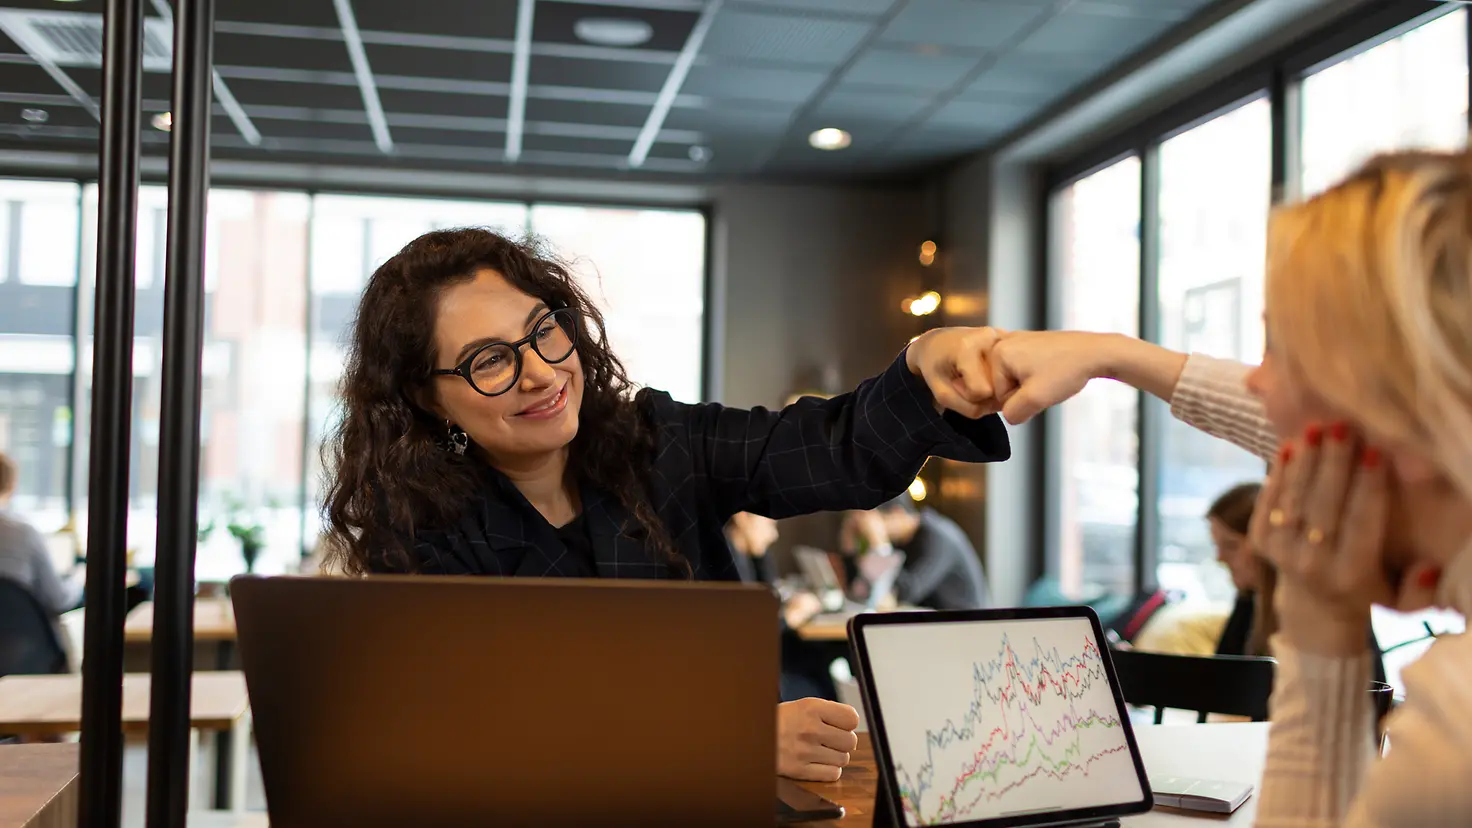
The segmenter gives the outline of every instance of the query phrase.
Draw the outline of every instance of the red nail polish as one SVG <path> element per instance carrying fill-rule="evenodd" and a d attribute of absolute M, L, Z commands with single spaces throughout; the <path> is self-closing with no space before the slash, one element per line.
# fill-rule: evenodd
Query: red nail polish
<path fill-rule="evenodd" d="M 1318 424 L 1308 426 L 1305 432 L 1305 441 L 1308 446 L 1313 447 L 1317 447 L 1321 444 L 1323 435 L 1323 430 Z"/>
<path fill-rule="evenodd" d="M 1349 427 L 1347 423 L 1341 422 L 1335 422 L 1330 428 L 1330 437 L 1337 442 L 1344 442 L 1348 440 L 1349 434 Z"/>
<path fill-rule="evenodd" d="M 1369 469 L 1377 468 L 1380 464 L 1382 458 L 1380 452 L 1375 447 L 1367 447 L 1362 454 L 1361 462 L 1364 468 Z"/>
<path fill-rule="evenodd" d="M 1284 445 L 1280 451 L 1280 463 L 1285 464 L 1290 461 L 1293 453 L 1291 445 Z"/>
<path fill-rule="evenodd" d="M 1440 578 L 1442 573 L 1440 569 L 1433 568 L 1422 571 L 1418 576 L 1417 581 L 1420 587 L 1428 590 L 1435 589 L 1439 583 Z"/>

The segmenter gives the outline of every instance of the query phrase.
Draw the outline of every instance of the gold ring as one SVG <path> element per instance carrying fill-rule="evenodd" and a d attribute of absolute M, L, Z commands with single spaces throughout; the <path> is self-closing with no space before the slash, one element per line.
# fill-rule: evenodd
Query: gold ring
<path fill-rule="evenodd" d="M 1326 537 L 1325 532 L 1317 527 L 1312 527 L 1307 530 L 1305 537 L 1308 543 L 1316 546 L 1322 544 Z"/>
<path fill-rule="evenodd" d="M 1286 522 L 1286 514 L 1281 508 L 1274 508 L 1269 514 L 1268 518 L 1270 526 L 1277 527 L 1282 527 Z"/>

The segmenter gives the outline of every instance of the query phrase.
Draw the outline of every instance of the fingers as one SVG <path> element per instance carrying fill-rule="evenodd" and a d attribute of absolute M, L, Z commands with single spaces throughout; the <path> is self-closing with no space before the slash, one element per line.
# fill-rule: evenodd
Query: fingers
<path fill-rule="evenodd" d="M 853 733 L 860 724 L 859 714 L 856 709 L 849 705 L 825 700 L 814 700 L 823 702 L 816 709 L 822 722 L 846 732 L 848 736 L 852 738 L 852 742 L 841 745 L 829 745 L 835 748 L 851 752 L 858 743 Z"/>
<path fill-rule="evenodd" d="M 964 341 L 963 346 L 955 356 L 954 363 L 957 380 L 958 389 L 967 400 L 974 403 L 982 403 L 994 397 L 991 372 L 986 360 L 986 355 L 991 351 L 997 340 L 997 334 L 990 329 L 983 328 L 969 334 Z"/>
<path fill-rule="evenodd" d="M 1374 447 L 1368 447 L 1361 454 L 1358 468 L 1349 485 L 1340 525 L 1337 555 L 1342 559 L 1342 564 L 1335 567 L 1336 587 L 1345 591 L 1353 585 L 1343 582 L 1349 579 L 1363 579 L 1367 573 L 1383 573 L 1385 536 L 1388 519 L 1388 484 L 1382 456 Z M 1375 601 L 1388 603 L 1394 598 L 1386 593 L 1370 596 Z M 1381 583 L 1383 579 L 1376 577 L 1373 582 Z"/>
<path fill-rule="evenodd" d="M 841 778 L 842 768 L 838 766 L 819 764 L 805 764 L 781 775 L 800 781 L 823 782 L 836 782 Z"/>
<path fill-rule="evenodd" d="M 962 396 L 948 379 L 926 375 L 925 380 L 937 404 L 941 409 L 953 411 L 963 416 L 973 419 L 978 418 L 987 412 L 983 405 L 969 400 Z"/>
<path fill-rule="evenodd" d="M 1005 420 L 1012 425 L 1020 425 L 1030 420 L 1047 408 L 1045 402 L 1039 399 L 1026 388 L 1020 388 L 1007 397 L 1003 403 L 1002 414 Z"/>
<path fill-rule="evenodd" d="M 1311 484 L 1303 494 L 1301 528 L 1313 567 L 1326 566 L 1335 542 L 1340 533 L 1340 522 L 1353 514 L 1345 511 L 1345 500 L 1353 478 L 1358 442 L 1345 423 L 1335 423 L 1327 429 L 1310 428 L 1305 435 L 1302 464 L 1314 464 Z"/>
<path fill-rule="evenodd" d="M 1297 573 L 1302 565 L 1295 552 L 1301 521 L 1301 505 L 1312 474 L 1312 467 L 1304 456 L 1304 447 L 1300 441 L 1288 441 L 1279 452 L 1278 466 L 1275 472 L 1274 497 L 1266 513 L 1262 548 L 1267 557 L 1280 569 L 1288 569 Z"/>

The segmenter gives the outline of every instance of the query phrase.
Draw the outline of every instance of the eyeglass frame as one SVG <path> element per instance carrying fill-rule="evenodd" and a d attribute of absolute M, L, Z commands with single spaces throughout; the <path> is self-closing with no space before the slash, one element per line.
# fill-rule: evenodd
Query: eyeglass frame
<path fill-rule="evenodd" d="M 497 340 L 485 343 L 473 351 L 455 367 L 446 369 L 434 368 L 428 373 L 432 376 L 459 376 L 476 392 L 486 397 L 500 396 L 514 389 L 521 376 L 524 364 L 523 347 L 531 347 L 546 365 L 554 365 L 563 363 L 577 351 L 579 328 L 577 310 L 570 307 L 552 308 L 536 319 L 529 334 L 513 342 Z M 500 391 L 489 393 L 479 388 L 471 377 L 471 365 L 480 354 L 494 347 L 509 347 L 514 355 L 515 369 L 512 379 L 506 388 Z M 545 321 L 562 313 L 571 323 L 570 346 L 567 354 L 556 360 L 548 359 L 537 346 L 535 339 Z M 554 322 L 561 327 L 560 321 Z"/>

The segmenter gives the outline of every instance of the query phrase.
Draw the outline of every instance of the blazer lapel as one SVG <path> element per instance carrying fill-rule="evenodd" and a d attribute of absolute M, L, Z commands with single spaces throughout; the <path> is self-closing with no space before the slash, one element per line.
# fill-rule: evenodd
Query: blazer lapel
<path fill-rule="evenodd" d="M 599 576 L 607 578 L 664 578 L 664 567 L 652 562 L 643 543 L 629 535 L 626 529 L 631 523 L 630 516 L 617 500 L 585 485 L 581 490 L 584 516 L 590 532 Z"/>
<path fill-rule="evenodd" d="M 506 477 L 492 470 L 492 496 L 485 500 L 484 525 L 486 529 L 486 542 L 500 570 L 486 573 L 521 577 L 544 577 L 575 574 L 565 546 L 554 530 Z"/>

